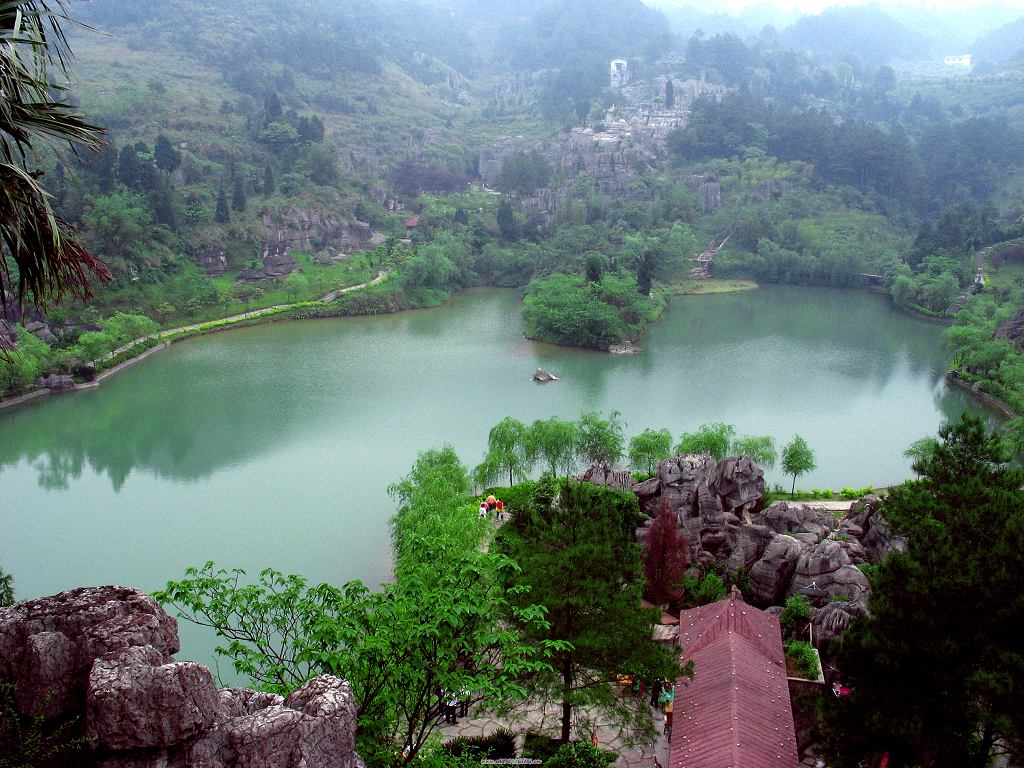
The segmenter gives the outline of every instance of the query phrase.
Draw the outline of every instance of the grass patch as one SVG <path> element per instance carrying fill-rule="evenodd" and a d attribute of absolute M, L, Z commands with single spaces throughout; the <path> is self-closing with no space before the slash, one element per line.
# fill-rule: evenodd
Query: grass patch
<path fill-rule="evenodd" d="M 699 295 L 733 293 L 755 290 L 759 287 L 757 283 L 751 280 L 735 279 L 716 279 L 702 280 L 690 278 L 686 278 L 672 283 L 667 287 L 672 295 Z"/>

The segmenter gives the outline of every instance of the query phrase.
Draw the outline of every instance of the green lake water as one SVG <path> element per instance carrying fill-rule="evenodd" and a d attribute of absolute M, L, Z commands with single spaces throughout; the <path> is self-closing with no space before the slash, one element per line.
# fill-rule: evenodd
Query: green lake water
<path fill-rule="evenodd" d="M 740 434 L 772 434 L 780 446 L 799 432 L 816 453 L 818 469 L 799 481 L 806 488 L 891 484 L 911 475 L 902 451 L 915 439 L 933 433 L 942 420 L 979 407 L 944 383 L 941 327 L 896 313 L 884 296 L 861 292 L 771 287 L 750 293 L 677 299 L 641 343 L 644 353 L 628 358 L 561 348 L 525 341 L 518 298 L 513 292 L 480 290 L 458 295 L 447 307 L 393 316 L 284 323 L 234 331 L 182 342 L 112 379 L 96 390 L 48 398 L 0 416 L 0 565 L 14 576 L 18 598 L 32 598 L 76 586 L 117 583 L 153 590 L 207 560 L 254 570 L 267 566 L 335 583 L 358 578 L 375 585 L 390 575 L 388 519 L 395 509 L 386 487 L 408 471 L 418 451 L 450 442 L 469 465 L 480 462 L 489 427 L 508 414 L 527 422 L 556 415 L 573 419 L 584 409 L 619 410 L 633 435 L 650 426 L 678 433 L 712 421 L 735 423 Z M 211 662 L 209 636 L 183 626 L 183 656 Z M 563 380 L 541 386 L 529 377 L 542 366 Z M 777 469 L 768 481 L 789 484 Z"/>

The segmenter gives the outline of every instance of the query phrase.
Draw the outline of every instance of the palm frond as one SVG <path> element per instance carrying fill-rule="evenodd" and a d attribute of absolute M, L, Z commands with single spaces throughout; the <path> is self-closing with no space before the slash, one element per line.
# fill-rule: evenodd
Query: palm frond
<path fill-rule="evenodd" d="M 54 98 L 66 89 L 70 52 L 62 25 L 70 22 L 66 0 L 0 0 L 0 291 L 16 283 L 19 304 L 28 296 L 41 305 L 66 295 L 88 298 L 91 294 L 90 275 L 106 281 L 110 276 L 108 270 L 73 237 L 72 227 L 53 212 L 49 197 L 29 167 L 41 142 L 73 150 L 80 146 L 97 148 L 103 131 L 70 106 Z M 55 69 L 63 81 L 53 79 Z"/>

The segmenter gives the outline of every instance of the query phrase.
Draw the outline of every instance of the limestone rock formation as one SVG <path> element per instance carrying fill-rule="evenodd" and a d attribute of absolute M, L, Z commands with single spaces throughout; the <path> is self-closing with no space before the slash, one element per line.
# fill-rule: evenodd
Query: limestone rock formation
<path fill-rule="evenodd" d="M 746 454 L 736 457 L 729 457 L 722 460 L 715 466 L 708 483 L 709 491 L 720 499 L 724 510 L 742 518 L 750 513 L 760 502 L 764 495 L 765 485 L 763 471 Z"/>
<path fill-rule="evenodd" d="M 209 669 L 193 662 L 163 663 L 162 653 L 151 646 L 134 646 L 95 661 L 89 676 L 85 726 L 87 736 L 111 751 L 173 746 L 208 730 L 227 716 Z"/>
<path fill-rule="evenodd" d="M 748 574 L 752 567 L 764 554 L 769 544 L 777 534 L 765 525 L 746 524 L 741 526 L 734 546 L 727 563 L 727 570 L 732 573 L 738 573 L 741 569 Z"/>
<path fill-rule="evenodd" d="M 848 601 L 846 602 L 829 602 L 819 608 L 812 609 L 812 619 L 814 637 L 816 643 L 828 643 L 841 635 L 856 617 L 866 613 L 866 601 Z"/>
<path fill-rule="evenodd" d="M 76 719 L 88 738 L 92 763 L 100 768 L 340 768 L 362 768 L 363 763 L 355 751 L 356 705 L 348 683 L 330 675 L 312 679 L 286 697 L 240 689 L 217 690 L 209 670 L 193 662 L 175 662 L 170 656 L 179 649 L 176 622 L 149 596 L 125 587 L 99 587 L 74 590 L 0 609 L 0 683 L 14 683 L 16 705 L 21 715 Z"/>
<path fill-rule="evenodd" d="M 799 556 L 794 573 L 794 579 L 789 591 L 794 594 L 802 587 L 813 585 L 822 590 L 829 591 L 833 583 L 835 574 L 842 568 L 851 564 L 846 550 L 835 540 L 825 539 L 804 550 Z"/>
<path fill-rule="evenodd" d="M 892 532 L 886 519 L 880 512 L 881 501 L 876 495 L 868 495 L 854 503 L 847 518 L 849 525 L 858 526 L 863 531 L 860 541 L 868 561 L 874 563 L 880 563 L 890 551 L 906 551 L 907 541 L 905 536 L 897 535 Z"/>
<path fill-rule="evenodd" d="M 110 586 L 77 589 L 0 609 L 0 683 L 14 683 L 17 703 L 22 714 L 52 718 L 84 710 L 89 675 L 95 661 L 102 656 L 134 646 L 151 646 L 166 660 L 179 650 L 176 621 L 165 612 L 154 599 L 134 589 Z"/>
<path fill-rule="evenodd" d="M 778 535 L 771 540 L 763 555 L 751 568 L 749 574 L 749 587 L 754 600 L 767 605 L 780 604 L 788 590 L 799 560 L 806 547 L 804 543 L 789 535 Z"/>
<path fill-rule="evenodd" d="M 334 214 L 322 213 L 293 206 L 289 206 L 274 214 L 266 210 L 260 214 L 261 221 L 268 233 L 266 240 L 270 251 L 290 249 L 314 252 L 328 246 L 347 252 L 363 250 L 371 244 L 373 233 L 369 225 L 359 221 L 349 221 Z"/>
<path fill-rule="evenodd" d="M 620 489 L 631 490 L 635 484 L 635 479 L 629 471 L 616 471 L 606 462 L 596 462 L 575 479 L 597 485 L 605 485 Z"/>
<path fill-rule="evenodd" d="M 762 522 L 777 533 L 812 534 L 820 540 L 837 528 L 837 522 L 834 516 L 828 512 L 814 508 L 808 505 L 783 501 L 779 501 L 774 503 L 761 513 L 760 517 Z"/>
<path fill-rule="evenodd" d="M 47 388 L 54 391 L 64 391 L 74 389 L 75 383 L 72 377 L 68 375 L 61 375 L 52 373 L 44 377 L 40 377 L 36 383 L 41 388 Z"/>

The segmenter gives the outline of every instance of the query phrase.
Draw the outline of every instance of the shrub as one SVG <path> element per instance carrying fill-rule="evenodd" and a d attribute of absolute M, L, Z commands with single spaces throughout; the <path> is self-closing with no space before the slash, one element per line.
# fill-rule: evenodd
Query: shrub
<path fill-rule="evenodd" d="M 784 645 L 788 671 L 794 672 L 798 676 L 813 680 L 818 678 L 819 666 L 816 652 L 809 643 L 802 641 L 788 641 Z"/>
<path fill-rule="evenodd" d="M 514 511 L 517 509 L 522 509 L 530 503 L 536 483 L 532 481 L 526 481 L 510 487 L 497 487 L 485 489 L 483 493 L 485 497 L 491 493 L 502 500 L 506 511 Z"/>
<path fill-rule="evenodd" d="M 840 491 L 840 495 L 843 500 L 855 500 L 873 492 L 873 487 L 870 485 L 860 489 L 845 487 Z"/>
<path fill-rule="evenodd" d="M 551 737 L 531 732 L 527 732 L 525 736 L 522 757 L 539 759 L 546 762 L 556 753 L 563 744 L 561 739 Z"/>
<path fill-rule="evenodd" d="M 549 768 L 604 768 L 617 759 L 617 753 L 601 749 L 597 746 L 588 742 L 577 741 L 562 744 L 553 756 L 545 761 L 545 765 Z"/>
<path fill-rule="evenodd" d="M 779 616 L 779 620 L 784 634 L 790 634 L 794 629 L 798 621 L 806 621 L 810 619 L 811 615 L 811 607 L 805 596 L 798 594 L 788 598 L 782 611 Z"/>
<path fill-rule="evenodd" d="M 501 728 L 488 735 L 472 737 L 459 737 L 443 744 L 444 750 L 455 757 L 470 757 L 476 760 L 491 759 L 507 759 L 516 757 L 515 745 L 516 735 L 512 730 Z"/>

